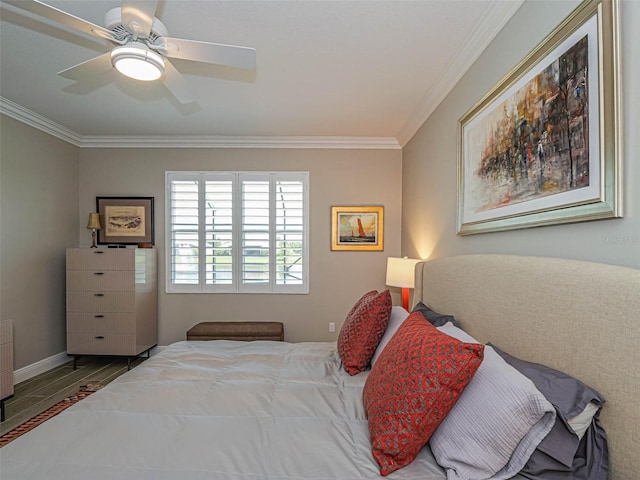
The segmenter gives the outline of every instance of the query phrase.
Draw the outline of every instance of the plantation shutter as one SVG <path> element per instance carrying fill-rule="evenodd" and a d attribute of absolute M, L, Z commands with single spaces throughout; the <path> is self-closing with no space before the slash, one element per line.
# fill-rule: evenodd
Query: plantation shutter
<path fill-rule="evenodd" d="M 167 172 L 167 266 L 167 292 L 308 293 L 308 172 Z"/>
<path fill-rule="evenodd" d="M 275 196 L 276 228 L 275 236 L 276 242 L 276 250 L 275 254 L 276 262 L 276 285 L 301 285 L 304 280 L 304 237 L 305 233 L 304 222 L 304 183 L 299 180 L 276 180 L 275 185 L 276 189 Z"/>
<path fill-rule="evenodd" d="M 270 239 L 270 184 L 268 176 L 252 174 L 244 174 L 240 176 L 242 188 L 242 207 L 241 240 L 242 244 L 241 267 L 241 283 L 244 291 L 259 291 L 261 286 L 268 286 L 271 278 Z"/>
<path fill-rule="evenodd" d="M 207 285 L 233 285 L 234 280 L 233 271 L 233 182 L 231 178 L 215 180 L 209 179 L 205 180 L 205 205 L 206 251 L 205 272 Z"/>
<path fill-rule="evenodd" d="M 171 283 L 177 285 L 198 285 L 200 280 L 199 265 L 200 240 L 199 235 L 199 192 L 197 175 L 186 175 L 169 182 L 171 203 L 170 205 L 169 226 L 170 231 L 169 236 Z"/>

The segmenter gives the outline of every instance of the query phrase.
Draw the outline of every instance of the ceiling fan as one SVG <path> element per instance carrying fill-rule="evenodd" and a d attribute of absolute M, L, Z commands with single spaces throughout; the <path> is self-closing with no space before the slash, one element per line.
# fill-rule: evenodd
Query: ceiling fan
<path fill-rule="evenodd" d="M 160 80 L 182 105 L 193 102 L 197 99 L 189 84 L 168 59 L 173 58 L 205 63 L 217 64 L 247 69 L 254 69 L 256 65 L 256 51 L 252 48 L 176 38 L 170 37 L 164 24 L 154 16 L 158 4 L 158 0 L 122 0 L 121 7 L 113 8 L 106 13 L 104 27 L 92 23 L 38 0 L 9 0 L 5 2 L 80 31 L 107 40 L 115 45 L 110 51 L 60 72 L 59 75 L 77 81 L 82 81 L 95 75 L 105 73 L 114 68 L 124 75 L 142 81 Z"/>

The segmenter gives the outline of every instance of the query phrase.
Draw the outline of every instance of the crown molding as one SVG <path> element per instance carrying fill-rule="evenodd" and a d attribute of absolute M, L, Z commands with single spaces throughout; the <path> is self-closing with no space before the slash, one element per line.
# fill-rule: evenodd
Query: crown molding
<path fill-rule="evenodd" d="M 23 107 L 5 98 L 0 96 L 0 113 L 26 124 L 76 146 L 81 146 L 82 137 L 75 132 L 45 117 Z"/>
<path fill-rule="evenodd" d="M 271 148 L 318 149 L 401 149 L 400 143 L 394 137 L 347 137 L 315 136 L 165 136 L 83 136 L 11 101 L 0 96 L 0 113 L 4 114 L 37 129 L 81 148 Z"/>
<path fill-rule="evenodd" d="M 486 9 L 484 14 L 477 26 L 470 34 L 460 51 L 455 55 L 455 59 L 448 67 L 435 85 L 423 98 L 407 121 L 396 135 L 399 145 L 404 147 L 433 112 L 451 91 L 466 72 L 502 29 L 524 2 L 526 0 L 515 0 L 510 2 L 498 1 L 492 3 L 490 7 Z"/>
<path fill-rule="evenodd" d="M 311 149 L 402 149 L 396 138 L 390 137 L 342 137 L 320 136 L 202 136 L 83 136 L 80 147 L 111 148 L 249 148 L 276 148 Z"/>

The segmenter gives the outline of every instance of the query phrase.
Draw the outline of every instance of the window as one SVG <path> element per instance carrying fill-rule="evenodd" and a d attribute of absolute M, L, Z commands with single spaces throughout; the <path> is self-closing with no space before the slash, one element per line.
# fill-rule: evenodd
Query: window
<path fill-rule="evenodd" d="M 308 293 L 308 172 L 166 172 L 167 212 L 166 236 L 167 254 L 167 292 L 244 293 Z"/>

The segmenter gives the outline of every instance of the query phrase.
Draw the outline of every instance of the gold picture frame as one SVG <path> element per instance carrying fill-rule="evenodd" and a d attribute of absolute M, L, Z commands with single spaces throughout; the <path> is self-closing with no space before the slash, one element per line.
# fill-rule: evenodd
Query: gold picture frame
<path fill-rule="evenodd" d="M 465 235 L 618 217 L 622 217 L 622 137 L 619 0 L 585 0 L 497 85 L 458 121 L 458 193 L 457 234 Z"/>
<path fill-rule="evenodd" d="M 384 206 L 331 206 L 331 251 L 384 251 Z"/>

